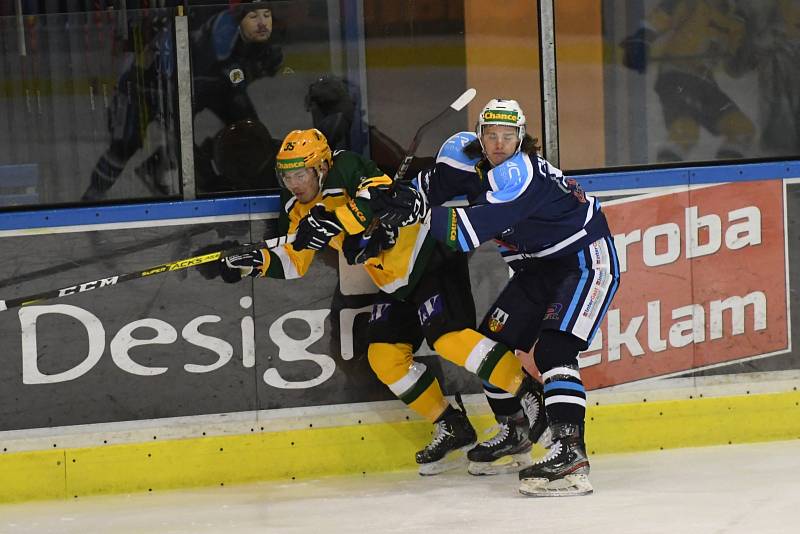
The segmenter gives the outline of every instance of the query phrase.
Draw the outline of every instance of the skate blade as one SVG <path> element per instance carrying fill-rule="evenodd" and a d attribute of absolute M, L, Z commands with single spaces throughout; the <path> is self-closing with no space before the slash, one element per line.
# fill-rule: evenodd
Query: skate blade
<path fill-rule="evenodd" d="M 467 469 L 468 473 L 476 476 L 505 474 L 516 473 L 527 467 L 531 466 L 533 462 L 530 452 L 501 457 L 493 462 L 470 462 Z"/>
<path fill-rule="evenodd" d="M 563 478 L 552 481 L 543 478 L 523 479 L 520 483 L 519 492 L 524 495 L 534 497 L 553 497 L 576 496 L 587 495 L 593 493 L 593 488 L 586 474 L 574 474 L 567 475 Z"/>
<path fill-rule="evenodd" d="M 438 461 L 419 465 L 418 471 L 421 476 L 430 476 L 437 475 L 444 472 L 456 469 L 461 468 L 467 464 L 466 452 L 476 445 L 474 443 L 461 448 L 451 451 Z"/>

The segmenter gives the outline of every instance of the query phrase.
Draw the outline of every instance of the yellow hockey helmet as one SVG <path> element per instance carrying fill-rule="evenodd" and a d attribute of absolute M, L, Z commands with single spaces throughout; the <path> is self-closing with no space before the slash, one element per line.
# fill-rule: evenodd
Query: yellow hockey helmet
<path fill-rule="evenodd" d="M 277 173 L 283 183 L 283 173 L 302 168 L 309 168 L 315 171 L 321 184 L 323 175 L 332 165 L 332 152 L 323 133 L 314 128 L 304 130 L 293 130 L 286 135 L 277 156 Z M 323 162 L 327 163 L 327 168 L 323 167 Z"/>

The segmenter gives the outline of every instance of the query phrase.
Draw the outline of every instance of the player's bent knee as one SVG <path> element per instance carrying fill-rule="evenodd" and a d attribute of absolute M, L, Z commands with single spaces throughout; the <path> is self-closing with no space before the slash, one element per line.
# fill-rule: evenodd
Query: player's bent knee
<path fill-rule="evenodd" d="M 741 112 L 731 112 L 722 117 L 719 123 L 720 132 L 728 139 L 733 142 L 740 144 L 745 144 L 751 142 L 755 132 L 754 124 Z"/>
<path fill-rule="evenodd" d="M 680 118 L 674 119 L 669 129 L 669 139 L 687 148 L 696 144 L 699 138 L 700 129 L 697 123 L 694 119 L 687 117 L 678 117 Z"/>
<path fill-rule="evenodd" d="M 413 362 L 412 355 L 412 348 L 410 344 L 371 343 L 368 348 L 368 360 L 371 368 L 381 382 L 385 384 L 392 384 L 404 376 L 408 373 L 409 368 Z"/>

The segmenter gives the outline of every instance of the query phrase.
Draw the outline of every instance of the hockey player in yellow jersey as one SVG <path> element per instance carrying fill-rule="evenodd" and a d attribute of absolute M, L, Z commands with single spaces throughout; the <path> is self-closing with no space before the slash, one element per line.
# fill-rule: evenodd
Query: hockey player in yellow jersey
<path fill-rule="evenodd" d="M 304 276 L 317 252 L 327 245 L 342 252 L 349 263 L 362 265 L 379 289 L 374 302 L 368 330 L 368 361 L 378 379 L 414 411 L 435 425 L 432 442 L 415 454 L 421 475 L 432 475 L 465 463 L 463 452 L 476 444 L 476 434 L 463 409 L 455 408 L 446 400 L 432 371 L 412 357 L 424 339 L 443 357 L 475 373 L 482 379 L 521 398 L 523 406 L 529 406 L 531 438 L 536 442 L 545 429 L 542 386 L 525 374 L 519 361 L 508 348 L 487 338 L 475 330 L 475 312 L 465 254 L 444 247 L 428 235 L 428 226 L 417 223 L 396 227 L 374 225 L 370 199 L 376 188 L 388 188 L 393 182 L 373 162 L 353 152 L 339 151 L 332 153 L 323 134 L 316 129 L 291 131 L 285 138 L 277 157 L 278 176 L 291 197 L 284 205 L 281 220 L 289 235 L 295 234 L 295 242 L 275 249 L 259 249 L 229 257 L 220 263 L 222 279 L 234 283 L 246 276 L 292 279 Z"/>

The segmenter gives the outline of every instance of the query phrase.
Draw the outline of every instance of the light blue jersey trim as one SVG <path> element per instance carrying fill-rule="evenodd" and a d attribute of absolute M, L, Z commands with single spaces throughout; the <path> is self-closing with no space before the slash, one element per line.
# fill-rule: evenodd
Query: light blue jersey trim
<path fill-rule="evenodd" d="M 477 138 L 475 134 L 471 132 L 460 132 L 450 137 L 442 146 L 437 155 L 436 162 L 445 164 L 451 167 L 469 172 L 475 172 L 475 165 L 479 162 L 481 158 L 469 158 L 463 151 L 464 147 Z"/>
<path fill-rule="evenodd" d="M 457 232 L 458 241 L 459 245 L 461 251 L 468 251 L 472 250 L 469 246 L 462 230 L 459 228 Z"/>
<path fill-rule="evenodd" d="M 586 267 L 586 262 L 583 249 L 578 253 L 579 263 L 579 267 L 582 273 L 578 284 L 569 307 L 559 328 L 563 331 L 566 331 L 573 315 L 578 302 L 588 279 L 589 272 Z"/>
<path fill-rule="evenodd" d="M 528 155 L 523 153 L 518 153 L 490 171 L 487 178 L 493 190 L 486 193 L 486 198 L 489 203 L 502 203 L 512 201 L 520 196 L 530 185 L 534 177 L 534 170 L 533 165 Z"/>

